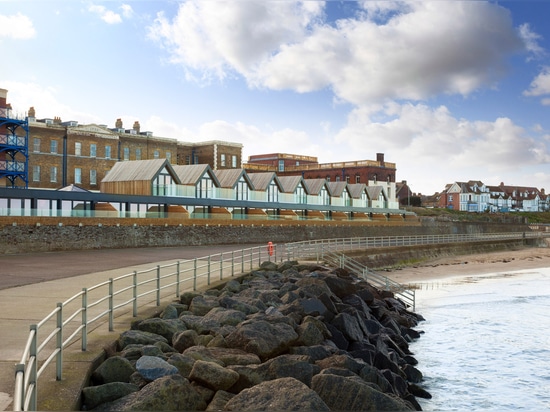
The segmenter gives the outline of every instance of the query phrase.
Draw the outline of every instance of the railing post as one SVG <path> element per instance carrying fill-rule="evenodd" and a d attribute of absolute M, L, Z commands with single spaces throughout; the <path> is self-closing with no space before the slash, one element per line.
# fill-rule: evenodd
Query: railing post
<path fill-rule="evenodd" d="M 253 266 L 253 248 L 250 248 L 250 270 L 252 270 Z"/>
<path fill-rule="evenodd" d="M 179 297 L 180 295 L 180 261 L 177 261 L 177 266 L 176 275 L 177 279 L 176 280 L 176 297 Z"/>
<path fill-rule="evenodd" d="M 235 276 L 234 275 L 234 268 L 235 264 L 234 257 L 234 251 L 232 251 L 231 254 L 231 277 Z"/>
<path fill-rule="evenodd" d="M 81 323 L 82 327 L 81 340 L 82 340 L 81 345 L 81 350 L 86 352 L 87 348 L 87 305 L 88 307 L 87 298 L 87 288 L 83 288 L 82 291 L 83 292 L 82 297 L 82 304 Z"/>
<path fill-rule="evenodd" d="M 220 280 L 223 280 L 223 262 L 224 264 L 223 257 L 223 253 L 224 252 L 220 253 Z"/>
<path fill-rule="evenodd" d="M 160 265 L 157 265 L 156 278 L 156 305 L 159 306 L 160 306 L 160 293 L 161 289 L 160 284 L 161 279 L 160 278 Z"/>
<path fill-rule="evenodd" d="M 197 258 L 195 258 L 194 261 L 194 272 L 193 287 L 193 291 L 196 291 L 197 289 Z"/>
<path fill-rule="evenodd" d="M 25 379 L 25 364 L 16 364 L 15 369 L 15 389 L 13 403 L 13 411 L 23 411 L 23 405 L 25 397 L 25 389 L 24 385 Z M 21 374 L 21 378 L 17 376 Z"/>
<path fill-rule="evenodd" d="M 244 253 L 244 249 L 241 249 L 241 272 L 244 273 L 245 271 L 245 266 Z"/>
<path fill-rule="evenodd" d="M 207 284 L 210 285 L 211 267 L 211 255 L 209 255 L 207 261 Z"/>
<path fill-rule="evenodd" d="M 137 301 L 137 295 L 138 297 L 137 288 L 138 284 L 137 279 L 137 271 L 134 271 L 132 276 L 133 282 L 133 289 L 132 287 L 133 293 L 133 317 L 137 317 L 137 306 L 138 308 Z"/>
<path fill-rule="evenodd" d="M 258 247 L 258 267 L 260 266 L 262 262 L 261 261 L 261 257 L 263 248 L 262 247 Z"/>
<path fill-rule="evenodd" d="M 56 380 L 61 380 L 62 378 L 63 349 L 63 303 L 57 303 L 57 309 L 58 307 L 57 316 L 57 328 L 56 341 L 56 345 L 58 352 L 56 356 Z"/>
<path fill-rule="evenodd" d="M 113 290 L 113 278 L 109 278 L 109 327 L 109 331 L 113 331 L 114 329 L 114 325 L 113 327 L 114 321 L 114 316 L 113 312 L 114 304 L 113 299 L 114 301 Z"/>
<path fill-rule="evenodd" d="M 38 364 L 37 342 L 38 338 L 38 328 L 36 324 L 32 324 L 30 327 L 31 331 L 34 331 L 34 335 L 31 344 L 29 355 L 30 358 L 33 359 L 32 366 L 30 373 L 29 384 L 33 386 L 33 388 L 30 399 L 29 409 L 35 411 L 37 410 L 37 400 L 38 382 L 37 378 Z M 25 398 L 23 398 L 23 405 L 25 401 Z"/>

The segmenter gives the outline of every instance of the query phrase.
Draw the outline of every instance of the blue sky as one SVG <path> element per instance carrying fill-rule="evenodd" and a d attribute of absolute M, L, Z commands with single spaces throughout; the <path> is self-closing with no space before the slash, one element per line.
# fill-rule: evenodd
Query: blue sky
<path fill-rule="evenodd" d="M 59 118 L 113 127 L 119 117 L 129 129 L 136 120 L 153 135 L 188 141 L 224 140 L 242 143 L 244 159 L 253 154 L 277 152 L 317 156 L 322 163 L 376 159 L 376 153 L 385 153 L 385 161 L 397 163 L 397 181 L 407 180 L 413 191 L 431 195 L 454 181 L 480 180 L 489 185 L 504 184 L 544 188 L 550 193 L 550 24 L 550 1 L 361 1 L 203 0 L 191 1 L 84 1 L 0 0 L 0 49 L 4 58 L 0 70 L 0 88 L 8 89 L 8 100 L 16 112 L 25 112 L 33 105 L 38 118 Z"/>

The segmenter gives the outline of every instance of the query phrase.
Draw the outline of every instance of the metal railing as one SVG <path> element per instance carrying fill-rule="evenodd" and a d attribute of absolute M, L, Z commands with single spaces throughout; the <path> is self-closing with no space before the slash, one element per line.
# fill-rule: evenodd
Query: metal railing
<path fill-rule="evenodd" d="M 413 311 L 415 310 L 415 290 L 409 289 L 405 286 L 373 271 L 369 269 L 364 265 L 343 254 L 328 252 L 323 255 L 324 260 L 335 266 L 346 269 L 356 274 L 360 274 L 364 280 L 381 290 L 390 291 L 408 307 Z"/>
<path fill-rule="evenodd" d="M 101 320 L 107 318 L 109 331 L 114 331 L 114 317 L 130 305 L 134 317 L 138 316 L 138 307 L 154 304 L 159 307 L 162 299 L 171 296 L 179 297 L 182 290 L 197 290 L 198 284 L 210 286 L 211 282 L 227 279 L 260 266 L 263 261 L 269 260 L 277 262 L 283 259 L 282 247 L 273 246 L 271 256 L 269 248 L 262 246 L 217 254 L 189 260 L 184 260 L 140 271 L 135 271 L 86 288 L 65 301 L 57 304 L 56 308 L 37 324 L 31 325 L 29 334 L 20 362 L 16 365 L 13 410 L 37 410 L 37 387 L 39 378 L 49 365 L 55 361 L 56 369 L 56 379 L 61 381 L 63 372 L 63 350 L 80 339 L 82 352 L 87 350 L 87 339 L 91 326 Z"/>
<path fill-rule="evenodd" d="M 472 242 L 483 242 L 503 240 L 526 239 L 532 239 L 550 236 L 542 232 L 503 232 L 497 233 L 457 234 L 429 235 L 396 236 L 376 237 L 348 238 L 313 240 L 289 243 L 285 245 L 288 260 L 295 259 L 315 259 L 318 263 L 326 253 L 331 252 L 359 251 L 371 248 L 386 247 L 394 247 L 424 245 L 449 243 Z"/>
<path fill-rule="evenodd" d="M 87 339 L 91 325 L 107 317 L 110 332 L 114 329 L 114 317 L 131 304 L 132 316 L 137 316 L 138 308 L 150 305 L 160 306 L 161 299 L 171 296 L 179 297 L 182 290 L 197 290 L 198 282 L 208 285 L 213 281 L 224 280 L 260 266 L 263 261 L 270 260 L 275 261 L 304 259 L 329 260 L 336 264 L 362 274 L 371 283 L 399 293 L 408 302 L 402 286 L 370 271 L 348 257 L 342 257 L 334 252 L 354 251 L 377 247 L 422 245 L 430 244 L 544 237 L 550 236 L 544 233 L 510 233 L 450 235 L 376 237 L 316 240 L 275 245 L 271 256 L 269 248 L 262 246 L 217 254 L 173 263 L 123 275 L 87 288 L 61 303 L 39 323 L 30 326 L 30 332 L 20 362 L 16 366 L 15 374 L 14 411 L 37 409 L 37 388 L 39 377 L 55 359 L 57 381 L 61 380 L 63 372 L 63 350 L 80 339 L 82 352 L 87 349 Z M 43 332 L 45 338 L 39 341 Z"/>

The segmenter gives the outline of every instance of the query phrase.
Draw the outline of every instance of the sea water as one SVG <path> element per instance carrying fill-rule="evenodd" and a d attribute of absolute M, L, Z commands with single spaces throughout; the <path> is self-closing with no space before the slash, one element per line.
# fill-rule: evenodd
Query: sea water
<path fill-rule="evenodd" d="M 409 346 L 419 362 L 417 368 L 425 375 L 421 386 L 433 395 L 431 400 L 419 400 L 424 411 L 501 411 L 518 410 L 535 411 L 550 410 L 550 268 L 485 275 L 451 278 L 439 283 L 422 283 L 416 293 L 417 301 L 416 312 L 421 314 L 427 321 L 420 323 L 417 329 L 425 333 Z"/>

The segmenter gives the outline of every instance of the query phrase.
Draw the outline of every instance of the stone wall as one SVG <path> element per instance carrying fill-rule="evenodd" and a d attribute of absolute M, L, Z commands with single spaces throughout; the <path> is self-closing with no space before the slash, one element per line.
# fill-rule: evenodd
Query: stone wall
<path fill-rule="evenodd" d="M 520 231 L 530 231 L 526 225 L 517 224 L 454 222 L 443 222 L 432 219 L 424 219 L 412 223 L 371 222 L 269 221 L 186 220 L 182 223 L 165 219 L 100 219 L 52 218 L 0 217 L 0 254 L 114 248 L 191 246 L 198 245 L 233 244 L 259 244 L 268 242 L 279 243 L 319 239 L 385 236 L 398 236 L 487 233 Z"/>

